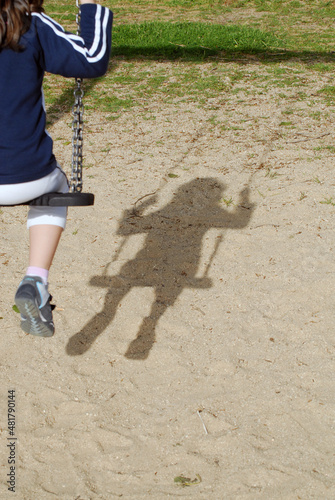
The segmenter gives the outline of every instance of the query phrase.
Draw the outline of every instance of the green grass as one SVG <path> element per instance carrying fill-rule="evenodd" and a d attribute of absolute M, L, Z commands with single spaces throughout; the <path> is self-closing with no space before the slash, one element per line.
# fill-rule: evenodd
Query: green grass
<path fill-rule="evenodd" d="M 331 206 L 335 206 L 335 199 L 334 201 L 332 197 L 328 197 L 330 198 L 324 198 L 324 200 L 319 202 L 322 204 L 331 205 Z"/>
<path fill-rule="evenodd" d="M 121 2 L 113 0 L 101 0 L 103 5 L 110 7 L 115 13 L 115 26 L 141 24 L 146 21 L 168 21 L 173 22 L 188 21 L 209 22 L 216 25 L 218 17 L 225 26 L 240 25 L 275 34 L 278 38 L 287 37 L 290 50 L 295 50 L 312 52 L 329 51 L 331 47 L 335 47 L 335 43 L 333 35 L 333 20 L 335 16 L 335 5 L 333 1 L 321 0 L 195 0 L 143 0 L 125 0 Z M 55 0 L 49 0 L 46 4 L 47 12 L 68 28 L 74 28 L 76 7 L 74 1 L 63 0 L 62 4 Z"/>
<path fill-rule="evenodd" d="M 140 56 L 158 59 L 164 59 L 203 60 L 208 57 L 225 53 L 261 53 L 268 49 L 273 50 L 284 45 L 283 41 L 271 34 L 244 26 L 227 26 L 194 22 L 175 23 L 165 22 L 150 22 L 146 23 L 116 26 L 113 33 L 113 55 L 131 58 Z"/>
<path fill-rule="evenodd" d="M 333 84 L 335 42 L 333 20 L 335 13 L 335 3 L 324 0 L 154 0 L 125 0 L 121 2 L 114 0 L 102 0 L 102 4 L 111 8 L 114 12 L 113 44 L 111 64 L 107 75 L 101 79 L 85 81 L 85 105 L 87 110 L 100 110 L 108 114 L 106 119 L 115 120 L 123 110 L 130 109 L 146 99 L 156 98 L 163 102 L 190 99 L 204 105 L 210 98 L 219 97 L 227 99 L 231 95 L 257 95 L 275 88 L 281 90 L 276 99 L 286 100 L 288 93 L 294 91 L 296 100 L 307 101 L 318 100 L 327 104 L 334 103 L 335 91 Z M 45 91 L 50 123 L 71 109 L 73 98 L 73 82 L 53 75 L 47 75 L 45 82 Z M 51 0 L 46 3 L 47 12 L 68 29 L 75 31 L 76 2 Z M 322 88 L 312 98 L 303 90 L 313 79 L 317 80 L 320 74 L 326 80 Z"/>

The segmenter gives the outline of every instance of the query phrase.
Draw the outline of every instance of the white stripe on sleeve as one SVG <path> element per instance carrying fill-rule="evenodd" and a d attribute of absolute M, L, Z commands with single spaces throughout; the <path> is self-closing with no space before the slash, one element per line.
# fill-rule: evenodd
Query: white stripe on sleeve
<path fill-rule="evenodd" d="M 98 4 L 97 7 L 98 7 L 95 18 L 95 27 L 94 38 L 92 46 L 89 50 L 84 46 L 85 44 L 83 38 L 77 35 L 65 33 L 63 27 L 53 20 L 44 14 L 32 13 L 32 15 L 37 17 L 46 25 L 51 28 L 56 35 L 70 44 L 76 51 L 80 53 L 91 63 L 98 62 L 105 54 L 107 46 L 107 36 L 106 29 L 108 21 L 108 10 L 104 8 L 105 12 L 103 22 L 101 19 L 102 7 Z M 103 26 L 103 32 L 102 47 L 98 54 L 94 56 L 94 54 L 97 50 L 101 39 L 101 23 Z M 83 46 L 78 45 L 79 41 Z"/>

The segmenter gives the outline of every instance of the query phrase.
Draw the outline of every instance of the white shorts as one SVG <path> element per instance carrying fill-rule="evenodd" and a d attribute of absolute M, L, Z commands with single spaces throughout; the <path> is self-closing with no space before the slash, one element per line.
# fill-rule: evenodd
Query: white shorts
<path fill-rule="evenodd" d="M 65 193 L 69 191 L 69 187 L 66 175 L 58 164 L 56 169 L 46 176 L 40 179 L 34 181 L 16 184 L 12 184 L 0 185 L 0 205 L 14 205 L 27 202 L 43 194 L 54 192 L 58 192 Z M 64 230 L 66 222 L 67 207 L 31 206 L 28 213 L 27 226 L 28 228 L 34 225 L 39 225 L 43 224 L 61 226 Z"/>

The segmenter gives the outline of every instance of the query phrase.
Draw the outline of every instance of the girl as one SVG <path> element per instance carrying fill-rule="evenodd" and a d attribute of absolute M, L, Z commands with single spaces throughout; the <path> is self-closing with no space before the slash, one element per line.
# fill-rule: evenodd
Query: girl
<path fill-rule="evenodd" d="M 11 205 L 26 202 L 48 192 L 68 192 L 67 178 L 53 155 L 52 140 L 45 128 L 46 120 L 42 87 L 43 76 L 45 71 L 68 77 L 89 78 L 102 76 L 107 70 L 111 45 L 112 11 L 95 4 L 94 0 L 81 0 L 80 36 L 66 33 L 60 25 L 44 14 L 42 6 L 43 0 L 0 0 L 0 205 Z M 48 273 L 66 221 L 66 207 L 30 207 L 27 223 L 30 241 L 29 264 L 26 275 L 20 284 L 15 296 L 15 302 L 21 314 L 21 327 L 26 333 L 46 337 L 53 336 L 54 330 L 52 315 L 51 297 L 48 292 Z"/>

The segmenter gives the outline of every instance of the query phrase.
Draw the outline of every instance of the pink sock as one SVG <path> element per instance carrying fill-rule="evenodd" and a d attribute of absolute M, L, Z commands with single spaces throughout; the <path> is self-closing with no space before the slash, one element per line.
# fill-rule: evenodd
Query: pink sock
<path fill-rule="evenodd" d="M 48 279 L 49 271 L 45 269 L 37 267 L 31 266 L 27 268 L 26 275 L 31 276 L 36 276 L 41 277 L 44 284 L 47 285 L 48 283 Z"/>

